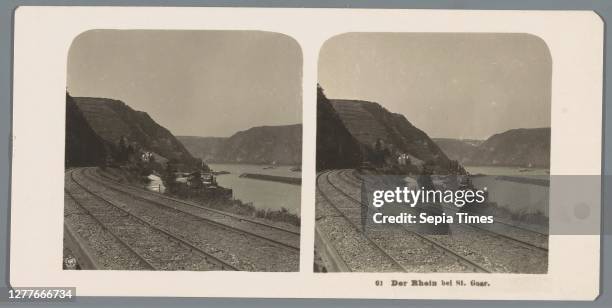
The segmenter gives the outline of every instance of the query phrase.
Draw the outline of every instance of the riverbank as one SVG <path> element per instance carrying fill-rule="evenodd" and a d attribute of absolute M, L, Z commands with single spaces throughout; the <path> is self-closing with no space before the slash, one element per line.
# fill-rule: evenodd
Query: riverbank
<path fill-rule="evenodd" d="M 549 175 L 549 168 L 528 168 L 508 166 L 472 166 L 466 165 L 462 167 L 464 167 L 467 172 L 474 175 L 490 175 L 513 176 L 517 176 L 521 177 L 525 176 L 544 175 Z"/>
<path fill-rule="evenodd" d="M 185 195 L 172 193 L 168 190 L 163 189 L 166 191 L 162 194 L 175 198 L 202 204 L 204 206 L 223 211 L 244 216 L 268 221 L 277 224 L 281 227 L 290 228 L 300 227 L 300 221 L 299 212 L 294 213 L 283 207 L 277 209 L 263 208 L 258 208 L 251 202 L 246 202 L 235 197 L 229 198 L 213 197 L 207 194 L 193 194 Z M 127 168 L 100 168 L 96 171 L 99 175 L 110 180 L 120 183 L 146 189 L 149 183 L 146 178 L 134 170 Z M 226 187 L 222 184 L 221 187 Z"/>
<path fill-rule="evenodd" d="M 215 171 L 227 171 L 229 174 L 220 175 L 216 177 L 217 183 L 221 186 L 233 189 L 233 198 L 241 200 L 246 203 L 251 203 L 256 208 L 260 210 L 273 210 L 282 211 L 283 208 L 289 212 L 298 215 L 300 214 L 301 196 L 301 186 L 277 181 L 260 180 L 246 177 L 241 177 L 242 174 L 259 174 L 277 177 L 290 177 L 299 178 L 301 174 L 299 172 L 291 171 L 292 166 L 277 166 L 273 168 L 266 168 L 270 166 L 259 165 L 237 164 L 209 164 L 210 168 Z"/>
<path fill-rule="evenodd" d="M 244 173 L 239 176 L 243 178 L 248 178 L 262 180 L 278 182 L 288 184 L 297 185 L 301 185 L 301 178 L 292 177 L 278 176 L 263 174 L 248 173 Z"/>

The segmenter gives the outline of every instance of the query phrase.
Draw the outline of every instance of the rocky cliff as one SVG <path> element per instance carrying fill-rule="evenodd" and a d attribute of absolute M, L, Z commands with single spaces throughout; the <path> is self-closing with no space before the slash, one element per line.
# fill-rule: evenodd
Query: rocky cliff
<path fill-rule="evenodd" d="M 65 167 L 90 166 L 96 166 L 104 163 L 107 155 L 111 155 L 112 147 L 108 144 L 92 129 L 74 100 L 70 95 L 66 94 L 66 124 L 65 147 Z"/>
<path fill-rule="evenodd" d="M 339 115 L 325 95 L 322 88 L 318 86 L 317 91 L 317 125 L 316 166 L 317 170 L 348 168 L 354 168 L 359 167 L 363 159 L 364 151 L 358 141 L 349 131 L 344 124 Z"/>
<path fill-rule="evenodd" d="M 335 99 L 330 101 L 342 122 L 350 133 L 367 151 L 362 151 L 366 156 L 368 151 L 375 150 L 376 147 L 383 147 L 390 155 L 407 154 L 410 158 L 412 165 L 429 165 L 432 169 L 442 172 L 446 171 L 453 166 L 450 160 L 427 134 L 410 123 L 404 115 L 390 112 L 377 103 L 357 100 L 341 100 Z"/>
<path fill-rule="evenodd" d="M 173 136 L 171 132 L 154 121 L 146 112 L 136 111 L 121 101 L 104 98 L 80 97 L 74 97 L 74 101 L 90 126 L 96 134 L 108 144 L 117 147 L 124 137 L 128 143 L 144 150 L 153 152 L 165 159 L 179 163 L 191 168 L 200 165 L 200 160 L 194 158 L 177 139 Z"/>

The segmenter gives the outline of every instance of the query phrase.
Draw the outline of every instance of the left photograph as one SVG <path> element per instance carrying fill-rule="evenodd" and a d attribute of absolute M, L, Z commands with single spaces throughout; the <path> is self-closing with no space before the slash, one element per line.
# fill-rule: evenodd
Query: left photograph
<path fill-rule="evenodd" d="M 64 244 L 62 266 L 64 270 L 134 270 L 299 272 L 302 145 L 302 55 L 299 44 L 291 37 L 277 33 L 258 31 L 166 30 L 91 30 L 76 36 L 70 48 L 67 61 L 64 208 Z"/>

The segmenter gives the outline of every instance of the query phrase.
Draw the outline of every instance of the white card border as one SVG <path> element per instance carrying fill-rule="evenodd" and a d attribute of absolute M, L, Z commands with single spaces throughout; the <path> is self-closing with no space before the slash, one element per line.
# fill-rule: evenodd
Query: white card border
<path fill-rule="evenodd" d="M 550 266 L 548 275 L 486 274 L 364 274 L 350 273 L 312 274 L 314 231 L 314 203 L 317 59 L 319 48 L 327 38 L 346 32 L 465 32 L 530 33 L 543 39 L 549 47 L 553 61 L 551 174 L 601 175 L 601 139 L 603 60 L 603 21 L 592 11 L 489 11 L 332 9 L 105 7 L 19 7 L 15 14 L 12 178 L 10 276 L 12 286 L 76 286 L 78 295 L 101 296 L 256 297 L 317 298 L 423 298 L 446 299 L 564 299 L 593 300 L 599 293 L 599 235 L 564 236 L 556 235 L 550 238 Z M 88 29 L 204 29 L 259 30 L 283 33 L 299 41 L 303 55 L 303 121 L 304 125 L 301 248 L 300 273 L 64 271 L 60 267 L 62 249 L 64 124 L 67 51 L 74 37 Z M 486 278 L 494 285 L 486 289 L 396 288 L 374 288 L 374 279 L 409 279 L 413 277 L 439 279 L 471 279 Z M 33 171 L 49 181 L 33 189 L 30 177 Z M 600 212 L 600 193 L 594 204 Z M 37 151 L 46 149 L 41 157 Z"/>

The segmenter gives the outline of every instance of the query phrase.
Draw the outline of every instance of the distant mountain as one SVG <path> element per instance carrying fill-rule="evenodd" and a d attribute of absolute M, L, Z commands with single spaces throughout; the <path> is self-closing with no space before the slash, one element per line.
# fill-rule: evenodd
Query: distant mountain
<path fill-rule="evenodd" d="M 472 157 L 477 150 L 479 145 L 483 144 L 483 140 L 467 139 L 438 138 L 433 138 L 433 140 L 442 150 L 449 158 L 449 159 L 456 160 L 460 163 L 463 164 L 470 161 Z"/>
<path fill-rule="evenodd" d="M 375 148 L 377 143 L 382 142 L 383 146 L 392 154 L 403 153 L 409 155 L 412 165 L 421 165 L 426 164 L 438 171 L 445 171 L 452 167 L 451 161 L 438 146 L 426 133 L 411 124 L 403 115 L 390 112 L 377 103 L 358 100 L 347 100 L 331 99 L 331 103 L 344 125 L 355 139 L 366 149 L 365 153 Z"/>
<path fill-rule="evenodd" d="M 106 156 L 111 154 L 111 147 L 103 139 L 99 137 L 89 124 L 74 100 L 70 95 L 66 94 L 66 124 L 65 147 L 65 167 L 90 166 L 100 165 L 105 162 Z"/>
<path fill-rule="evenodd" d="M 177 139 L 173 136 L 171 132 L 157 123 L 145 112 L 135 110 L 124 103 L 118 100 L 103 98 L 81 97 L 73 97 L 74 101 L 82 113 L 89 125 L 97 135 L 107 143 L 115 147 L 118 146 L 122 138 L 126 138 L 128 144 L 136 146 L 144 150 L 153 152 L 165 159 L 179 163 L 191 168 L 200 165 L 200 160 L 193 157 Z"/>
<path fill-rule="evenodd" d="M 509 130 L 492 136 L 477 146 L 474 142 L 452 139 L 436 139 L 436 141 L 445 152 L 453 159 L 459 159 L 464 165 L 487 166 L 498 166 L 537 167 L 548 168 L 550 164 L 550 128 L 538 128 L 526 129 L 522 128 Z"/>
<path fill-rule="evenodd" d="M 176 136 L 177 138 L 194 157 L 200 158 L 206 162 L 214 161 L 218 156 L 218 154 L 223 145 L 228 139 L 224 137 L 209 137 L 187 136 Z"/>
<path fill-rule="evenodd" d="M 469 162 L 470 165 L 488 165 L 534 167 L 550 167 L 550 140 L 551 132 L 550 128 L 534 128 L 532 129 L 514 129 L 498 134 L 492 136 L 479 146 L 478 151 L 474 154 Z"/>
<path fill-rule="evenodd" d="M 296 125 L 272 126 L 266 126 L 254 127 L 247 130 L 238 132 L 228 138 L 181 136 L 179 139 L 193 155 L 202 158 L 207 162 L 224 163 L 235 163 L 268 164 L 275 163 L 283 165 L 301 165 L 302 143 L 302 124 L 294 124 Z"/>
<path fill-rule="evenodd" d="M 321 87 L 317 87 L 317 119 L 316 170 L 348 168 L 355 168 L 361 165 L 363 155 L 363 151 L 360 144 L 351 134 L 330 102 L 325 95 Z"/>

